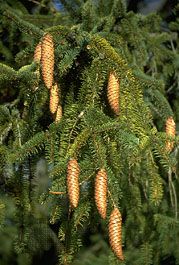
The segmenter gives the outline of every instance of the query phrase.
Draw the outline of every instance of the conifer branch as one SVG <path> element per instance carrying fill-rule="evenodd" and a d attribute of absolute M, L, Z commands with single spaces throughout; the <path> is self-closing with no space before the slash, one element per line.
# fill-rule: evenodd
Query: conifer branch
<path fill-rule="evenodd" d="M 3 15 L 7 17 L 9 19 L 13 21 L 17 26 L 19 30 L 25 33 L 32 35 L 34 35 L 39 38 L 43 36 L 44 35 L 44 31 L 37 27 L 32 24 L 25 21 L 18 16 L 11 10 L 10 9 L 9 7 L 8 9 L 3 12 Z"/>
<path fill-rule="evenodd" d="M 70 147 L 68 152 L 67 153 L 66 158 L 68 157 L 72 157 L 76 155 L 76 154 L 82 146 L 83 145 L 85 144 L 91 133 L 91 132 L 90 128 L 85 128 L 75 139 L 75 140 L 71 146 Z"/>

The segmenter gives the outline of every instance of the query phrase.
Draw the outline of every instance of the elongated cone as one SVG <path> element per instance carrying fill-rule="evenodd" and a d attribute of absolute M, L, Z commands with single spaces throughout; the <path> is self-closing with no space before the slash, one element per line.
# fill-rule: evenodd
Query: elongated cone
<path fill-rule="evenodd" d="M 71 206 L 74 208 L 76 208 L 78 206 L 79 198 L 79 175 L 80 169 L 78 163 L 76 159 L 70 159 L 68 163 L 67 170 L 67 186 L 68 194 Z"/>
<path fill-rule="evenodd" d="M 38 63 L 41 61 L 41 42 L 39 42 L 36 47 L 34 53 L 34 61 Z"/>
<path fill-rule="evenodd" d="M 106 218 L 107 200 L 107 175 L 105 169 L 100 169 L 97 174 L 96 176 L 95 183 L 95 200 L 98 211 L 102 218 L 104 219 Z"/>
<path fill-rule="evenodd" d="M 62 116 L 62 107 L 63 106 L 59 105 L 58 106 L 56 114 L 55 121 L 57 123 L 61 120 Z"/>
<path fill-rule="evenodd" d="M 57 110 L 59 102 L 59 92 L 58 88 L 57 83 L 55 83 L 50 90 L 50 111 L 53 115 Z"/>
<path fill-rule="evenodd" d="M 118 208 L 114 208 L 110 216 L 109 225 L 109 240 L 111 247 L 113 251 L 120 260 L 124 260 L 124 257 L 122 251 L 122 219 L 120 211 L 119 212 Z"/>
<path fill-rule="evenodd" d="M 169 136 L 174 138 L 176 133 L 176 127 L 175 123 L 173 119 L 173 117 L 168 117 L 166 121 L 166 134 Z M 173 148 L 174 144 L 174 141 L 170 140 L 167 140 L 166 143 L 166 150 L 167 152 L 171 152 Z"/>
<path fill-rule="evenodd" d="M 53 83 L 54 65 L 54 47 L 53 40 L 52 36 L 48 33 L 43 37 L 42 42 L 42 46 L 41 61 L 42 73 L 43 79 L 45 84 L 48 89 L 51 89 Z"/>
<path fill-rule="evenodd" d="M 120 93 L 119 81 L 116 77 L 114 73 L 111 72 L 109 76 L 107 91 L 107 97 L 111 108 L 117 116 L 118 114 L 119 116 L 119 91 Z"/>

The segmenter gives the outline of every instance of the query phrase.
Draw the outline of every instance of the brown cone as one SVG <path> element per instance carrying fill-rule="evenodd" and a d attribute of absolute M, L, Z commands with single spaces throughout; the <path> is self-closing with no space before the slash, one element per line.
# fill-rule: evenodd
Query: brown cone
<path fill-rule="evenodd" d="M 102 218 L 104 219 L 106 218 L 107 200 L 107 175 L 105 169 L 100 169 L 102 170 L 99 170 L 96 176 L 95 183 L 95 200 L 98 211 Z"/>
<path fill-rule="evenodd" d="M 45 84 L 48 89 L 51 89 L 53 82 L 54 63 L 54 47 L 53 40 L 52 36 L 48 33 L 43 37 L 42 44 L 42 50 L 41 59 L 42 73 L 43 79 Z"/>
<path fill-rule="evenodd" d="M 57 123 L 61 120 L 62 116 L 62 107 L 63 106 L 59 105 L 58 106 L 56 114 L 55 121 Z"/>
<path fill-rule="evenodd" d="M 80 169 L 78 163 L 76 159 L 70 159 L 68 163 L 67 170 L 67 186 L 68 194 L 71 206 L 74 208 L 76 208 L 78 204 L 79 200 L 79 175 Z"/>
<path fill-rule="evenodd" d="M 118 208 L 114 208 L 110 216 L 109 225 L 109 240 L 111 247 L 113 251 L 120 260 L 124 260 L 124 257 L 122 251 L 122 230 L 121 232 L 122 226 L 122 219 L 120 211 L 119 212 Z"/>
<path fill-rule="evenodd" d="M 50 91 L 50 111 L 53 115 L 57 110 L 59 101 L 59 93 L 57 83 L 55 83 L 52 87 Z"/>
<path fill-rule="evenodd" d="M 41 61 L 41 42 L 39 42 L 36 47 L 34 53 L 34 61 L 38 63 Z"/>
<path fill-rule="evenodd" d="M 107 91 L 107 95 L 109 103 L 111 108 L 117 116 L 118 114 L 119 116 L 119 81 L 114 74 L 114 73 L 111 72 L 109 76 Z"/>
<path fill-rule="evenodd" d="M 173 117 L 168 117 L 166 121 L 166 132 L 167 136 L 173 137 L 174 139 L 176 132 L 176 127 L 175 123 L 173 119 Z M 171 140 L 167 140 L 166 143 L 166 150 L 167 152 L 171 152 L 173 148 L 174 144 L 175 143 Z"/>

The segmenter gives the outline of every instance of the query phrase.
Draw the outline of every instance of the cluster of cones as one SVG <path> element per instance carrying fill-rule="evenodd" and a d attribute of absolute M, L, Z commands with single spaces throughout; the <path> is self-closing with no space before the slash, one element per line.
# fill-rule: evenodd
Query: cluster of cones
<path fill-rule="evenodd" d="M 119 115 L 120 108 L 119 107 L 119 96 L 120 92 L 119 88 L 119 81 L 115 74 L 111 72 L 109 76 L 108 82 L 107 93 L 108 101 L 111 108 L 116 115 Z M 165 150 L 169 153 L 173 150 L 174 146 L 174 140 L 176 132 L 176 126 L 174 120 L 172 116 L 170 116 L 166 119 L 165 128 L 166 134 L 168 139 L 166 141 Z"/>
<path fill-rule="evenodd" d="M 57 83 L 54 80 L 54 45 L 52 35 L 48 33 L 43 36 L 42 40 L 36 47 L 34 54 L 34 61 L 41 64 L 41 69 L 43 80 L 46 86 L 50 92 L 50 101 L 49 105 L 50 111 L 55 118 L 56 123 L 61 120 L 62 114 L 62 107 L 60 103 L 60 90 Z M 115 206 L 110 215 L 109 224 L 109 239 L 111 247 L 114 252 L 119 259 L 122 260 L 124 259 L 122 251 L 122 241 L 121 237 L 122 235 L 121 230 L 122 224 L 122 220 L 120 212 L 118 208 Z M 72 159 L 68 161 L 67 176 L 67 186 L 70 204 L 75 209 L 78 205 L 80 193 L 79 182 L 79 177 L 80 169 L 78 163 L 76 159 Z M 105 169 L 100 169 L 96 175 L 95 184 L 95 202 L 100 216 L 104 219 L 106 218 L 107 202 L 107 195 L 108 191 L 107 184 L 107 174 Z M 119 115 L 120 108 L 119 105 L 119 100 L 120 90 L 119 81 L 114 72 L 110 72 L 108 81 L 107 92 L 107 96 L 109 104 L 111 108 L 115 115 Z M 167 139 L 166 144 L 166 151 L 171 152 L 173 148 L 174 144 L 174 139 L 176 131 L 175 128 L 175 123 L 172 117 L 169 117 L 166 121 L 166 133 L 169 139 Z"/>
<path fill-rule="evenodd" d="M 109 240 L 111 247 L 113 251 L 120 260 L 124 259 L 122 251 L 122 231 L 121 233 L 122 225 L 122 219 L 121 214 L 118 208 L 115 206 L 110 215 L 109 224 Z M 79 180 L 79 176 L 80 170 L 79 165 L 76 159 L 70 159 L 68 163 L 67 170 L 67 187 L 70 204 L 75 209 L 78 205 L 80 195 Z M 104 219 L 106 218 L 107 202 L 107 196 L 108 190 L 107 185 L 107 174 L 105 170 L 106 169 L 100 169 L 97 173 L 95 181 L 95 202 L 99 213 L 102 218 Z"/>
<path fill-rule="evenodd" d="M 56 123 L 61 120 L 62 114 L 62 107 L 60 103 L 60 90 L 57 83 L 54 83 L 54 47 L 53 38 L 50 33 L 46 33 L 36 47 L 34 53 L 34 61 L 41 64 L 41 70 L 43 79 L 46 86 L 50 91 L 50 101 L 49 108 L 50 106 L 50 111 L 55 118 Z M 107 96 L 109 104 L 111 108 L 115 115 L 119 115 L 120 108 L 119 103 L 120 88 L 119 81 L 114 72 L 110 72 L 108 81 L 107 92 Z M 166 141 L 166 151 L 171 152 L 175 142 L 171 139 L 175 137 L 176 130 L 175 129 L 175 123 L 172 116 L 167 118 L 166 123 L 166 133 L 170 139 Z"/>
<path fill-rule="evenodd" d="M 53 37 L 48 33 L 43 36 L 42 41 L 39 42 L 35 49 L 34 54 L 34 61 L 37 63 L 41 64 L 41 69 L 43 80 L 46 86 L 49 89 L 50 93 L 50 101 L 49 105 L 50 111 L 55 118 L 55 122 L 59 122 L 62 116 L 62 107 L 60 103 L 60 90 L 58 86 L 57 82 L 54 82 L 54 48 Z"/>
<path fill-rule="evenodd" d="M 36 47 L 34 53 L 34 60 L 36 63 L 41 64 L 41 68 L 42 76 L 44 82 L 46 86 L 50 91 L 50 111 L 52 115 L 56 114 L 55 122 L 56 121 L 57 122 L 61 119 L 62 115 L 62 107 L 60 103 L 59 105 L 60 97 L 60 92 L 57 83 L 54 83 L 54 47 L 53 38 L 51 34 L 50 33 L 46 33 Z M 110 72 L 109 80 L 107 90 L 107 95 L 109 103 L 113 111 L 117 116 L 119 113 L 119 82 L 114 73 Z"/>

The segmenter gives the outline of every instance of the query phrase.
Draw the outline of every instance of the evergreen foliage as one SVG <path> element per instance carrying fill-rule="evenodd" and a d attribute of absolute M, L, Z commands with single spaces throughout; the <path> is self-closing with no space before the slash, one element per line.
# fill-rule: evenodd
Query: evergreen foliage
<path fill-rule="evenodd" d="M 174 139 L 165 133 L 165 124 L 168 117 L 174 117 L 177 131 L 179 124 L 178 92 L 179 88 L 179 21 L 178 17 L 179 5 L 175 7 L 173 21 L 163 26 L 161 17 L 156 14 L 142 15 L 127 11 L 127 6 L 125 0 L 62 0 L 63 10 L 59 12 L 55 11 L 50 0 L 45 8 L 42 0 L 32 15 L 19 0 L 5 1 L 0 0 L 1 15 L 0 32 L 2 39 L 0 43 L 0 95 L 1 99 L 0 116 L 0 264 L 34 265 L 36 257 L 53 249 L 57 258 L 48 264 L 79 265 L 97 264 L 156 265 L 161 264 L 167 257 L 175 259 L 175 264 L 179 264 L 179 205 L 178 200 L 179 178 L 178 174 L 179 140 L 177 133 Z M 59 122 L 55 122 L 55 117 L 50 113 L 49 106 L 50 94 L 44 83 L 41 63 L 34 62 L 33 55 L 36 46 L 46 33 L 51 34 L 54 44 L 54 82 L 58 83 L 62 116 Z M 119 261 L 110 248 L 108 242 L 108 226 L 110 214 L 115 206 L 119 208 L 122 216 L 122 240 L 124 261 Z M 102 220 L 96 208 L 94 196 L 95 175 L 101 168 L 105 168 L 108 179 L 108 199 L 106 220 Z M 69 159 L 75 159 L 79 162 L 80 172 L 79 177 L 80 193 L 79 206 L 74 209 L 70 206 L 67 191 L 67 167 Z M 119 115 L 115 115 L 111 109 L 107 97 L 107 86 L 110 72 L 114 72 L 120 87 L 119 103 L 120 109 Z M 174 148 L 171 153 L 166 151 L 166 140 L 174 141 Z"/>

